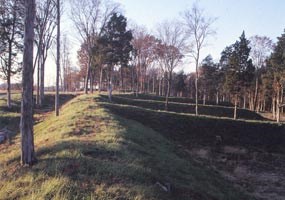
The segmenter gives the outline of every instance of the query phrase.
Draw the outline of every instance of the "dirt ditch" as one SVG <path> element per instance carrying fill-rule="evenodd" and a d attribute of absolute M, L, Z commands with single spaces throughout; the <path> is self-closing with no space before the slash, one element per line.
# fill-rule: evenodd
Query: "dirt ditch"
<path fill-rule="evenodd" d="M 276 154 L 259 151 L 250 151 L 244 148 L 235 146 L 223 146 L 219 150 L 208 147 L 190 149 L 191 155 L 201 162 L 210 165 L 220 173 L 224 177 L 249 194 L 260 200 L 285 200 L 285 156 L 280 154 Z"/>

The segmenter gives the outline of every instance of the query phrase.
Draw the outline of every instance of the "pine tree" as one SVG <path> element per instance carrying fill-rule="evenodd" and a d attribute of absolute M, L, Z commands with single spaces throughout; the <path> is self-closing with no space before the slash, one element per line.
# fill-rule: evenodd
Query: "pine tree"
<path fill-rule="evenodd" d="M 230 94 L 234 96 L 235 109 L 234 110 L 234 119 L 238 118 L 237 117 L 237 106 L 238 100 L 243 92 L 245 97 L 247 90 L 250 86 L 254 78 L 255 69 L 249 56 L 251 48 L 249 46 L 250 41 L 246 39 L 244 31 L 238 40 L 232 45 L 226 48 L 222 53 L 221 61 L 223 68 L 225 72 L 225 88 Z"/>
<path fill-rule="evenodd" d="M 218 80 L 217 77 L 217 70 L 218 72 L 217 66 L 214 62 L 212 56 L 210 55 L 208 55 L 202 62 L 199 72 L 199 81 L 201 88 L 201 92 L 203 95 L 203 104 L 205 105 L 207 95 L 208 97 L 215 96 L 217 88 L 216 85 Z"/>
<path fill-rule="evenodd" d="M 131 31 L 126 29 L 127 25 L 127 21 L 125 17 L 122 15 L 118 13 L 114 13 L 111 17 L 103 31 L 102 40 L 103 44 L 105 41 L 106 50 L 105 48 L 106 60 L 106 64 L 108 65 L 109 83 L 109 99 L 111 102 L 112 90 L 112 79 L 114 67 L 115 65 L 119 65 L 121 68 L 127 66 L 129 61 L 131 57 L 131 52 L 133 48 L 131 44 L 131 41 L 133 37 Z"/>

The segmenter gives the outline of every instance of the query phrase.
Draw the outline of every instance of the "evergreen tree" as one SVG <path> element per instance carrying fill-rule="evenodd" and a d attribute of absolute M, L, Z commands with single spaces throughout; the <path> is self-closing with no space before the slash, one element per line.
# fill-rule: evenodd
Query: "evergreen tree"
<path fill-rule="evenodd" d="M 183 70 L 174 75 L 174 89 L 176 92 L 178 97 L 179 96 L 183 96 L 183 92 L 187 91 L 186 90 L 186 82 L 185 84 L 187 76 L 185 75 Z"/>
<path fill-rule="evenodd" d="M 236 113 L 238 100 L 243 92 L 245 96 L 247 89 L 251 86 L 254 76 L 255 69 L 249 56 L 251 48 L 249 46 L 250 41 L 246 39 L 244 31 L 238 40 L 232 45 L 228 47 L 222 52 L 222 56 L 220 62 L 222 66 L 225 73 L 225 88 L 230 94 L 234 96 L 235 110 L 234 115 L 235 120 L 237 117 Z"/>
<path fill-rule="evenodd" d="M 106 64 L 108 65 L 109 69 L 109 98 L 111 101 L 112 89 L 112 76 L 115 64 L 116 65 L 117 65 L 121 67 L 121 68 L 127 66 L 129 61 L 131 58 L 131 52 L 133 48 L 131 44 L 132 37 L 133 38 L 131 30 L 127 30 L 127 19 L 122 15 L 118 13 L 114 13 L 111 17 L 103 31 L 102 40 L 102 42 L 106 44 L 105 52 L 106 56 Z"/>
<path fill-rule="evenodd" d="M 216 86 L 218 79 L 217 80 L 217 75 L 218 69 L 216 64 L 215 64 L 211 55 L 208 55 L 202 62 L 200 69 L 199 77 L 199 81 L 201 86 L 201 94 L 203 94 L 203 104 L 205 104 L 206 98 L 207 97 L 209 99 L 216 94 Z"/>

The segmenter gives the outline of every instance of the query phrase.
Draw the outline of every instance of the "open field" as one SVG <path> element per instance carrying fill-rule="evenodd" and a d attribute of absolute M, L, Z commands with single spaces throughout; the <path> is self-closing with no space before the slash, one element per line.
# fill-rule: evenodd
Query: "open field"
<path fill-rule="evenodd" d="M 30 168 L 22 168 L 19 164 L 19 136 L 15 136 L 13 144 L 1 150 L 0 159 L 0 199 L 195 199 L 199 200 L 226 199 L 252 199 L 223 178 L 217 171 L 192 159 L 185 149 L 178 146 L 162 134 L 137 122 L 109 113 L 102 105 L 98 103 L 99 99 L 91 95 L 83 95 L 72 100 L 61 108 L 61 114 L 57 119 L 52 113 L 46 116 L 45 120 L 35 125 L 35 141 L 38 163 Z M 170 192 L 165 192 L 164 189 L 170 187 Z"/>

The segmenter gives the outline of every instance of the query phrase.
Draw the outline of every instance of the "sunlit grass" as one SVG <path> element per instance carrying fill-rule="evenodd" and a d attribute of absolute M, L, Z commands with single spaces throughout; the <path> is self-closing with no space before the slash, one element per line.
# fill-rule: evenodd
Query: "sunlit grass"
<path fill-rule="evenodd" d="M 97 103 L 98 99 L 91 95 L 83 95 L 72 100 L 61 108 L 59 118 L 52 113 L 42 122 L 35 125 L 35 141 L 38 163 L 30 168 L 22 168 L 19 164 L 19 139 L 15 138 L 15 144 L 9 147 L 5 153 L 1 152 L 0 161 L 0 199 L 125 199 L 222 199 L 249 199 L 224 180 L 216 173 L 194 162 L 184 153 L 162 135 L 134 121 L 111 114 L 103 107 Z M 164 192 L 156 183 L 164 184 L 169 183 L 172 188 L 171 192 Z"/>

